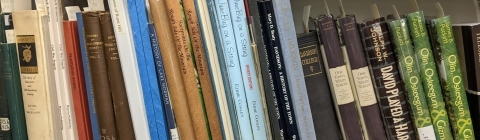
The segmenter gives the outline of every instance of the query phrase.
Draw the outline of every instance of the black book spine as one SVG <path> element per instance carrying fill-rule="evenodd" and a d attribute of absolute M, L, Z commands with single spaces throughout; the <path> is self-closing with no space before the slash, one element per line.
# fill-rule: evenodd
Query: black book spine
<path fill-rule="evenodd" d="M 466 65 L 466 78 L 468 86 L 467 93 L 468 91 L 467 98 L 471 114 L 472 123 L 475 131 L 480 131 L 480 93 L 479 95 L 480 89 L 480 59 L 480 25 L 476 25 L 474 26 L 462 26 L 461 29 L 462 29 L 463 43 L 465 58 L 464 58 Z M 480 135 L 475 135 L 476 139 L 480 139 Z"/>
<path fill-rule="evenodd" d="M 386 130 L 387 136 L 390 139 L 416 139 L 405 96 L 404 84 L 401 79 L 392 44 L 389 34 L 388 26 L 384 18 L 380 18 L 360 24 L 361 28 L 360 30 L 364 47 L 374 81 L 375 88 L 380 102 L 380 106 Z"/>
<path fill-rule="evenodd" d="M 277 102 L 280 102 L 287 130 L 285 138 L 288 139 L 297 139 L 298 137 L 297 123 L 295 117 L 294 109 L 295 108 L 291 107 L 292 101 L 291 97 L 290 88 L 288 85 L 288 82 L 285 68 L 284 67 L 284 59 L 282 53 L 281 47 L 280 40 L 278 40 L 279 36 L 277 29 L 274 10 L 273 9 L 273 5 L 272 1 L 264 1 L 264 8 L 266 14 L 264 14 L 266 22 L 267 28 L 266 30 L 268 34 L 267 34 L 270 44 L 267 48 L 269 55 L 271 59 L 275 74 L 275 79 L 277 80 L 276 89 L 279 91 L 277 95 Z"/>
<path fill-rule="evenodd" d="M 265 98 L 267 105 L 269 116 L 269 120 L 270 124 L 271 132 L 273 139 L 283 139 L 283 135 L 284 127 L 280 128 L 279 115 L 278 104 L 276 100 L 276 90 L 273 84 L 274 79 L 272 75 L 271 66 L 271 61 L 268 54 L 266 49 L 267 45 L 264 41 L 264 37 L 268 37 L 262 33 L 262 28 L 261 21 L 258 4 L 258 0 L 246 0 L 248 4 L 248 9 L 249 13 L 247 18 L 250 24 L 251 31 L 253 43 L 255 43 L 257 47 L 257 53 L 261 70 L 261 74 L 263 79 L 263 84 L 265 92 Z"/>

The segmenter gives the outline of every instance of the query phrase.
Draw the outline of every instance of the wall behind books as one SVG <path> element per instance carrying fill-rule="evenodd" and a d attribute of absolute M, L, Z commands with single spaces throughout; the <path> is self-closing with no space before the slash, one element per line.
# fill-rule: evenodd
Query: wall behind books
<path fill-rule="evenodd" d="M 451 15 L 452 23 L 462 23 L 477 22 L 479 18 L 476 17 L 480 15 L 478 12 L 478 5 L 477 0 L 417 0 L 420 9 L 423 10 L 426 16 L 435 16 L 436 14 L 434 3 L 439 2 L 442 6 L 446 15 Z M 414 11 L 413 10 L 408 0 L 343 0 L 343 4 L 345 9 L 346 14 L 354 14 L 357 18 L 357 22 L 360 22 L 372 18 L 370 7 L 372 4 L 376 3 L 382 17 L 392 14 L 391 6 L 395 5 L 397 9 L 400 14 L 406 14 Z M 325 14 L 324 4 L 323 0 L 290 0 L 292 8 L 292 14 L 293 14 L 296 31 L 298 33 L 303 32 L 302 17 L 303 11 L 303 7 L 307 5 L 311 5 L 311 12 L 310 17 L 317 17 L 318 15 Z M 340 15 L 338 0 L 327 0 L 330 11 L 335 17 Z M 309 29 L 313 29 L 313 23 L 310 22 Z"/>

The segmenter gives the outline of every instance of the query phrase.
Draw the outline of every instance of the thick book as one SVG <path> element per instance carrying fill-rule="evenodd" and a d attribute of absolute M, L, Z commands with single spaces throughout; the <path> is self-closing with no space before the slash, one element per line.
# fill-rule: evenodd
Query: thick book
<path fill-rule="evenodd" d="M 117 129 L 115 121 L 114 107 L 113 102 L 111 91 L 109 84 L 109 78 L 105 56 L 104 43 L 102 36 L 101 25 L 100 23 L 99 12 L 82 12 L 84 26 L 86 45 L 88 56 L 93 92 L 95 99 L 95 108 L 97 112 L 98 123 L 100 130 L 100 138 L 108 138 L 112 139 L 117 138 Z"/>
<path fill-rule="evenodd" d="M 304 75 L 305 80 L 311 108 L 316 111 L 312 111 L 312 115 L 315 129 L 316 139 L 342 139 L 342 136 L 339 124 L 338 124 L 336 112 L 329 86 L 327 76 L 325 70 L 326 70 L 320 50 L 320 44 L 318 36 L 316 32 L 311 32 L 309 33 L 305 33 L 297 34 L 297 37 Z"/>
<path fill-rule="evenodd" d="M 101 29 L 101 33 L 104 44 L 104 51 L 105 55 L 104 57 L 106 62 L 110 88 L 114 107 L 115 121 L 117 128 L 117 139 L 135 139 L 135 135 L 130 111 L 129 104 L 124 81 L 123 74 L 120 61 L 116 39 L 111 19 L 111 16 L 109 12 L 100 12 L 99 15 Z"/>
<path fill-rule="evenodd" d="M 161 91 L 161 95 L 152 95 L 151 98 L 153 98 L 151 102 L 162 103 L 164 108 L 165 109 L 157 109 L 162 107 L 161 105 L 157 105 L 152 108 L 156 108 L 151 110 L 153 116 L 150 118 L 163 119 L 162 123 L 166 121 L 167 125 L 156 125 L 154 122 L 148 125 L 153 125 L 154 129 L 161 130 L 167 127 L 170 135 L 165 135 L 164 138 L 170 138 L 173 140 L 177 140 L 179 136 L 178 135 L 178 131 L 176 123 L 172 105 L 170 101 L 171 101 L 167 83 L 164 63 L 161 56 L 162 56 L 159 45 L 158 38 L 154 25 L 151 23 L 149 23 L 149 28 L 152 47 L 152 51 L 154 56 L 156 71 L 158 79 L 159 87 Z M 157 110 L 164 110 L 164 113 L 160 112 L 157 112 Z M 159 136 L 155 138 L 158 139 L 163 138 Z M 161 121 L 155 119 L 152 121 Z M 151 128 L 151 133 L 154 132 Z M 152 139 L 155 137 L 151 135 Z M 150 134 L 153 135 L 158 135 L 156 134 Z"/>
<path fill-rule="evenodd" d="M 457 51 L 452 29 L 452 25 L 449 16 L 428 20 L 427 21 L 427 29 L 429 33 L 436 64 L 439 72 L 440 79 L 443 89 L 443 94 L 445 99 L 450 121 L 452 125 L 454 139 L 469 139 L 474 137 L 474 133 L 467 98 L 465 91 L 464 83 Z"/>
<path fill-rule="evenodd" d="M 61 139 L 61 133 L 60 122 L 58 121 L 59 115 L 55 89 L 51 86 L 55 83 L 53 78 L 49 76 L 53 71 L 51 63 L 52 59 L 50 47 L 46 47 L 48 43 L 48 28 L 46 24 L 46 16 L 40 17 L 37 11 L 33 10 L 27 10 L 25 11 L 17 11 L 13 13 L 13 23 L 18 29 L 14 30 L 17 47 L 22 90 L 23 94 L 24 105 L 27 128 L 28 136 L 29 139 Z"/>
<path fill-rule="evenodd" d="M 272 43 L 277 43 L 275 38 L 273 41 L 271 38 L 279 37 L 272 33 L 271 30 L 276 31 L 276 28 L 273 23 L 273 10 L 268 11 L 267 9 L 266 1 L 258 1 L 257 4 L 261 22 L 262 39 L 264 40 L 264 45 L 262 51 L 258 51 L 265 53 L 259 58 L 265 59 L 267 64 L 266 70 L 269 72 L 263 76 L 267 76 L 264 81 L 269 85 L 269 89 L 272 93 L 266 97 L 268 102 L 273 102 L 273 106 L 269 104 L 269 111 L 272 111 L 274 115 L 269 116 L 275 120 L 273 122 L 277 122 L 276 126 L 272 126 L 272 131 L 275 131 L 276 127 L 278 132 L 272 132 L 274 138 L 279 137 L 276 139 L 285 139 L 285 137 L 290 137 L 290 133 L 289 135 L 288 132 L 292 133 L 297 131 L 288 131 L 286 118 L 288 118 L 288 114 L 283 110 L 287 110 L 283 107 L 282 101 L 286 101 L 281 98 L 284 90 L 282 90 L 280 82 L 277 77 L 280 74 L 276 74 L 275 67 L 276 63 L 275 62 L 275 53 L 272 53 Z M 275 125 L 275 123 L 271 123 L 271 125 Z M 267 89 L 268 85 L 264 87 Z M 285 90 L 287 94 L 289 91 Z M 295 137 L 298 133 L 294 135 Z M 280 76 L 284 76 L 283 74 Z M 296 129 L 296 127 L 293 128 Z"/>
<path fill-rule="evenodd" d="M 202 35 L 200 31 L 200 27 L 195 5 L 194 0 L 183 0 L 183 7 L 190 37 L 194 58 L 198 79 L 201 87 L 201 91 L 203 96 L 206 113 L 208 120 L 208 124 L 210 131 L 211 135 L 211 139 L 215 140 L 219 140 L 223 139 L 222 130 L 220 123 L 216 100 L 215 99 L 214 91 L 210 74 L 210 69 L 208 68 L 208 64 L 205 51 L 205 47 L 203 43 Z"/>
<path fill-rule="evenodd" d="M 100 131 L 98 123 L 97 113 L 95 105 L 95 98 L 93 93 L 93 89 L 91 73 L 89 65 L 88 55 L 85 36 L 85 32 L 84 28 L 82 12 L 77 12 L 76 14 L 77 20 L 78 34 L 80 46 L 81 59 L 81 64 L 83 69 L 83 73 L 79 73 L 84 77 L 81 77 L 85 79 L 85 86 L 87 98 L 89 114 L 90 123 L 91 127 L 86 129 L 90 129 L 92 133 L 93 140 L 100 140 Z"/>
<path fill-rule="evenodd" d="M 297 126 L 299 134 L 298 138 L 303 139 L 311 139 L 315 138 L 315 130 L 313 121 L 312 116 L 312 112 L 307 91 L 301 62 L 293 20 L 292 11 L 289 0 L 276 0 L 272 1 L 275 14 L 276 20 L 278 31 L 279 36 L 280 44 L 284 44 L 284 47 L 279 48 L 283 51 L 284 67 L 286 71 L 286 75 L 289 82 L 288 85 L 290 88 L 290 92 L 292 96 L 292 103 L 290 107 L 294 107 L 296 119 L 298 126 Z"/>
<path fill-rule="evenodd" d="M 450 127 L 450 123 L 446 111 L 445 102 L 442 94 L 442 90 L 439 79 L 433 54 L 429 39 L 424 16 L 422 11 L 418 11 L 407 15 L 407 19 L 411 37 L 414 45 L 413 48 L 417 59 L 417 63 L 419 66 L 418 70 L 420 71 L 420 78 L 423 84 L 423 88 L 425 92 L 429 109 L 435 131 L 436 137 L 438 139 L 453 139 Z"/>
<path fill-rule="evenodd" d="M 68 66 L 70 77 L 71 90 L 73 98 L 74 110 L 77 126 L 77 131 L 79 139 L 85 140 L 89 140 L 93 139 L 92 134 L 90 118 L 90 114 L 88 106 L 88 99 L 85 83 L 85 79 L 83 75 L 84 71 L 82 63 L 82 59 L 80 43 L 78 31 L 77 22 L 75 21 L 63 21 L 65 43 L 67 56 Z"/>
<path fill-rule="evenodd" d="M 212 23 L 211 19 L 216 17 L 210 15 L 209 10 L 210 10 L 207 4 L 207 1 L 201 0 L 195 0 L 195 4 L 197 8 L 197 14 L 199 22 L 199 28 L 203 42 L 208 66 L 209 67 L 215 94 L 222 130 L 221 132 L 223 133 L 224 139 L 234 139 L 235 136 L 234 131 L 237 127 L 232 126 L 237 124 L 233 123 L 231 118 L 234 116 L 230 114 L 234 113 L 236 112 L 230 111 L 232 106 L 230 105 L 232 101 L 228 99 L 230 99 L 230 95 L 228 87 L 225 86 L 225 79 L 229 79 L 227 74 L 226 76 L 225 65 L 223 58 L 219 56 L 221 50 L 217 50 L 218 48 L 217 44 L 218 38 L 214 38 L 214 32 L 219 30 L 217 29 L 214 21 Z M 215 31 L 212 28 L 216 29 Z"/>
<path fill-rule="evenodd" d="M 247 94 L 245 88 L 240 65 L 239 54 L 236 46 L 236 42 L 234 33 L 231 14 L 228 7 L 229 4 L 227 0 L 213 0 L 214 4 L 216 13 L 216 20 L 219 30 L 219 36 L 221 41 L 222 42 L 218 44 L 222 49 L 224 60 L 225 65 L 228 76 L 228 80 L 230 92 L 231 99 L 233 102 L 233 106 L 238 127 L 238 134 L 240 138 L 245 139 L 253 139 L 253 126 L 250 124 L 254 124 L 255 122 L 249 115 L 249 111 L 246 94 Z"/>
<path fill-rule="evenodd" d="M 257 71 L 254 57 L 249 36 L 249 29 L 247 23 L 245 5 L 244 1 L 238 0 L 228 0 L 228 6 L 231 14 L 230 14 L 237 52 L 237 56 L 240 63 L 239 67 L 240 67 L 245 90 L 246 97 L 247 101 L 248 113 L 251 119 L 251 125 L 254 139 L 270 139 L 267 132 L 266 128 L 267 122 L 266 124 L 263 105 L 262 94 L 257 75 Z"/>
<path fill-rule="evenodd" d="M 384 121 L 386 134 L 389 139 L 414 139 L 415 137 L 414 129 L 410 115 L 405 95 L 406 93 L 403 82 L 401 80 L 394 51 L 393 45 L 390 38 L 388 25 L 384 17 L 364 22 L 360 24 L 360 30 L 367 60 L 368 60 L 371 74 L 373 76 L 375 89 L 378 96 L 383 119 Z"/>
<path fill-rule="evenodd" d="M 348 16 L 338 19 L 339 24 L 343 38 L 343 41 L 345 45 L 347 61 L 350 63 L 349 66 L 350 67 L 349 71 L 350 77 L 354 82 L 352 83 L 354 88 L 356 89 L 357 99 L 361 108 L 363 122 L 366 128 L 367 129 L 362 131 L 367 135 L 369 139 L 386 139 L 386 137 L 381 116 L 380 109 L 378 105 L 377 97 L 375 92 L 373 83 L 372 79 L 366 58 L 365 52 L 364 52 L 355 16 L 353 15 L 346 15 Z"/>
<path fill-rule="evenodd" d="M 169 21 L 170 20 L 165 0 L 155 1 L 157 0 L 149 0 L 149 2 L 151 9 L 153 20 L 157 34 L 159 34 L 158 39 L 160 50 L 162 53 L 161 57 L 164 61 L 166 73 L 166 78 L 173 107 L 174 111 L 175 119 L 176 120 L 180 139 L 195 139 L 195 132 L 193 128 L 192 116 L 189 111 L 189 105 L 187 102 L 187 95 L 184 84 L 182 76 L 183 75 L 181 70 L 180 61 L 178 57 L 174 39 L 172 26 Z"/>
<path fill-rule="evenodd" d="M 8 106 L 10 114 L 10 127 L 12 134 L 12 138 L 16 140 L 24 140 L 28 139 L 27 134 L 26 122 L 25 118 L 24 105 L 21 83 L 19 67 L 19 63 L 17 54 L 16 43 L 9 43 L 3 44 L 3 42 L 0 46 L 2 50 L 3 54 L 1 54 L 4 60 L 0 62 L 3 66 L 3 74 L 5 82 L 5 89 L 7 93 Z"/>
<path fill-rule="evenodd" d="M 177 55 L 180 61 L 180 63 L 183 80 L 187 94 L 187 99 L 189 110 L 191 115 L 196 117 L 192 117 L 193 126 L 195 133 L 196 139 L 207 139 L 211 138 L 211 134 L 209 128 L 208 120 L 205 107 L 202 88 L 198 86 L 197 70 L 195 67 L 194 57 L 192 53 L 192 46 L 187 27 L 186 23 L 184 10 L 182 6 L 182 2 L 175 0 L 166 0 L 166 7 L 168 11 L 169 19 L 172 29 L 174 38 L 175 46 L 177 50 Z"/>
<path fill-rule="evenodd" d="M 320 38 L 323 45 L 320 46 L 320 50 L 322 54 L 328 80 L 330 84 L 331 93 L 334 100 L 334 102 L 337 107 L 337 113 L 341 127 L 340 127 L 346 139 L 363 139 L 359 114 L 356 108 L 355 99 L 349 77 L 346 65 L 343 56 L 337 29 L 334 20 L 333 16 L 329 15 L 318 18 L 318 27 L 320 34 Z"/>
<path fill-rule="evenodd" d="M 428 108 L 426 98 L 426 93 L 424 92 L 423 85 L 421 82 L 419 74 L 419 67 L 416 61 L 415 56 L 413 52 L 412 40 L 410 38 L 410 31 L 408 30 L 406 17 L 396 20 L 389 23 L 390 28 L 392 37 L 395 44 L 394 49 L 395 47 L 400 74 L 403 80 L 407 94 L 407 99 L 411 109 L 412 118 L 419 137 L 418 138 L 423 140 L 434 139 L 436 138 L 429 109 Z"/>
<path fill-rule="evenodd" d="M 5 140 L 12 139 L 12 133 L 10 123 L 10 116 L 8 102 L 9 102 L 7 99 L 7 92 L 5 88 L 5 81 L 3 73 L 4 73 L 4 67 L 2 64 L 0 67 L 0 114 L 0 139 Z M 4 51 L 3 43 L 0 49 L 0 54 L 2 54 L 0 57 L 0 62 L 3 62 L 4 60 L 4 56 L 3 56 L 5 49 Z"/>

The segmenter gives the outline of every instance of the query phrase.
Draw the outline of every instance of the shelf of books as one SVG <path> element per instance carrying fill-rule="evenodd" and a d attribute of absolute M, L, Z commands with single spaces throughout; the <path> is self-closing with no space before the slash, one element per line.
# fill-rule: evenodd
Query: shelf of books
<path fill-rule="evenodd" d="M 421 0 L 383 1 L 373 0 L 167 0 L 1 0 L 0 25 L 0 140 L 229 140 L 420 140 L 471 140 L 480 139 L 480 10 L 478 0 Z"/>

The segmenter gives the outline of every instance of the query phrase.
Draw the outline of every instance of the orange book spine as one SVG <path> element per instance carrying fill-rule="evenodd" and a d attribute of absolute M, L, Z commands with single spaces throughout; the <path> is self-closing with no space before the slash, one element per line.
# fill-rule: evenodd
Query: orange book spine
<path fill-rule="evenodd" d="M 91 126 L 90 122 L 88 104 L 86 92 L 85 81 L 84 77 L 82 76 L 83 72 L 81 56 L 79 39 L 78 34 L 78 30 L 76 21 L 64 21 L 63 24 L 66 49 L 68 64 L 68 68 L 70 75 L 70 81 L 71 87 L 74 106 L 74 111 L 76 119 L 78 135 L 79 140 L 92 140 L 93 138 L 91 130 L 90 131 Z"/>

